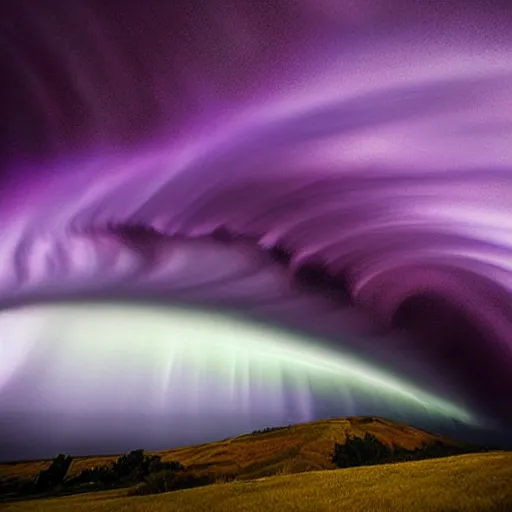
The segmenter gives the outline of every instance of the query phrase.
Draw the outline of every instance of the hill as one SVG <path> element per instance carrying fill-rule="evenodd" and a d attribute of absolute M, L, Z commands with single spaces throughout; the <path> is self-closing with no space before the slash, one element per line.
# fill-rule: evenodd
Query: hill
<path fill-rule="evenodd" d="M 221 441 L 157 452 L 151 452 L 161 456 L 163 461 L 178 460 L 187 467 L 199 473 L 203 472 L 236 475 L 238 479 L 251 479 L 280 474 L 289 474 L 326 469 L 335 469 L 330 457 L 335 442 L 343 443 L 347 434 L 359 436 L 370 433 L 386 444 L 411 449 L 440 442 L 447 445 L 458 445 L 455 441 L 445 437 L 432 434 L 408 425 L 377 417 L 352 417 L 348 418 L 324 420 L 284 427 L 278 427 Z M 0 479 L 10 477 L 35 477 L 39 471 L 49 466 L 49 461 L 36 461 L 0 464 Z M 106 464 L 117 459 L 117 455 L 97 457 L 78 457 L 74 459 L 69 472 L 70 476 L 77 475 L 84 469 Z"/>
<path fill-rule="evenodd" d="M 279 476 L 250 481 L 211 485 L 206 487 L 143 497 L 126 497 L 127 490 L 92 493 L 60 498 L 20 502 L 7 505 L 1 510 L 12 512 L 69 512 L 137 512 L 178 510 L 182 512 L 279 512 L 331 512 L 343 510 L 354 512 L 394 512 L 399 511 L 440 512 L 449 510 L 453 512 L 503 512 L 512 510 L 512 452 L 488 452 L 397 464 L 352 468 L 295 475 Z"/>

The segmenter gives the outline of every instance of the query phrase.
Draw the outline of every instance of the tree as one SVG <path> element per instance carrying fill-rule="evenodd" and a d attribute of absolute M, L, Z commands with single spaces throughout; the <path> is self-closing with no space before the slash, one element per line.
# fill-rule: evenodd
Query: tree
<path fill-rule="evenodd" d="M 35 483 L 37 490 L 48 490 L 54 488 L 63 483 L 73 459 L 69 456 L 59 454 L 52 462 L 49 468 L 40 472 L 36 478 Z"/>

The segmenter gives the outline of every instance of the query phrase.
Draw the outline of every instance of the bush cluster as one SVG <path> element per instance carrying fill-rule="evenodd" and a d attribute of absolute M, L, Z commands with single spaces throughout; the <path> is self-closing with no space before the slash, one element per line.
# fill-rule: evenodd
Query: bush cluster
<path fill-rule="evenodd" d="M 144 454 L 144 450 L 140 449 L 128 453 L 122 456 L 112 464 L 84 470 L 76 477 L 68 481 L 68 485 L 72 486 L 80 484 L 99 484 L 103 486 L 116 486 L 135 483 L 139 482 L 145 479 L 148 475 L 166 471 L 170 473 L 177 473 L 186 469 L 179 461 L 162 462 L 160 456 Z"/>
<path fill-rule="evenodd" d="M 470 447 L 459 447 L 451 445 L 446 445 L 439 441 L 429 445 L 424 443 L 421 447 L 410 450 L 396 445 L 390 446 L 382 442 L 374 435 L 367 433 L 362 437 L 350 436 L 347 432 L 345 444 L 335 443 L 331 460 L 338 467 L 342 468 L 347 467 L 362 466 L 406 461 L 410 461 L 442 457 L 462 454 L 481 450 Z"/>

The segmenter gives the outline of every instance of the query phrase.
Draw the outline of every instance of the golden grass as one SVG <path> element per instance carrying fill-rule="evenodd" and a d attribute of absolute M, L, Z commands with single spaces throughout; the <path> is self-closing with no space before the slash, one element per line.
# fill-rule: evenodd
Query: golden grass
<path fill-rule="evenodd" d="M 446 438 L 430 434 L 406 425 L 378 418 L 368 421 L 361 418 L 344 418 L 318 421 L 296 425 L 286 429 L 252 435 L 245 435 L 217 442 L 157 452 L 151 452 L 162 456 L 163 461 L 178 460 L 186 466 L 198 472 L 227 473 L 236 473 L 240 479 L 256 478 L 276 474 L 289 474 L 306 471 L 334 468 L 329 459 L 335 442 L 344 442 L 346 433 L 360 436 L 367 432 L 372 433 L 383 442 L 395 444 L 410 449 L 439 440 L 450 443 Z M 40 470 L 48 466 L 49 462 L 38 461 L 13 464 L 0 464 L 0 479 L 8 477 L 35 477 Z M 75 458 L 69 472 L 70 476 L 77 475 L 84 469 L 113 462 L 118 456 L 108 457 L 83 457 Z"/>
<path fill-rule="evenodd" d="M 279 476 L 250 481 L 237 482 L 144 497 L 126 497 L 127 491 L 113 491 L 0 505 L 0 510 L 12 512 L 165 512 L 169 511 L 190 512 L 324 512 L 338 511 L 357 512 L 503 512 L 512 511 L 512 452 L 490 452 L 430 460 L 387 465 L 314 472 L 295 475 Z"/>

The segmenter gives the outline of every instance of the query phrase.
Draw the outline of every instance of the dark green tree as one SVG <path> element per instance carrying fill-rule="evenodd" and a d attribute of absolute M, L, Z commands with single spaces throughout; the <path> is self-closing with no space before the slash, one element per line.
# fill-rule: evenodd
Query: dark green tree
<path fill-rule="evenodd" d="M 52 462 L 50 466 L 46 470 L 42 470 L 35 479 L 35 487 L 40 491 L 53 489 L 63 483 L 73 459 L 69 456 L 60 453 Z"/>

